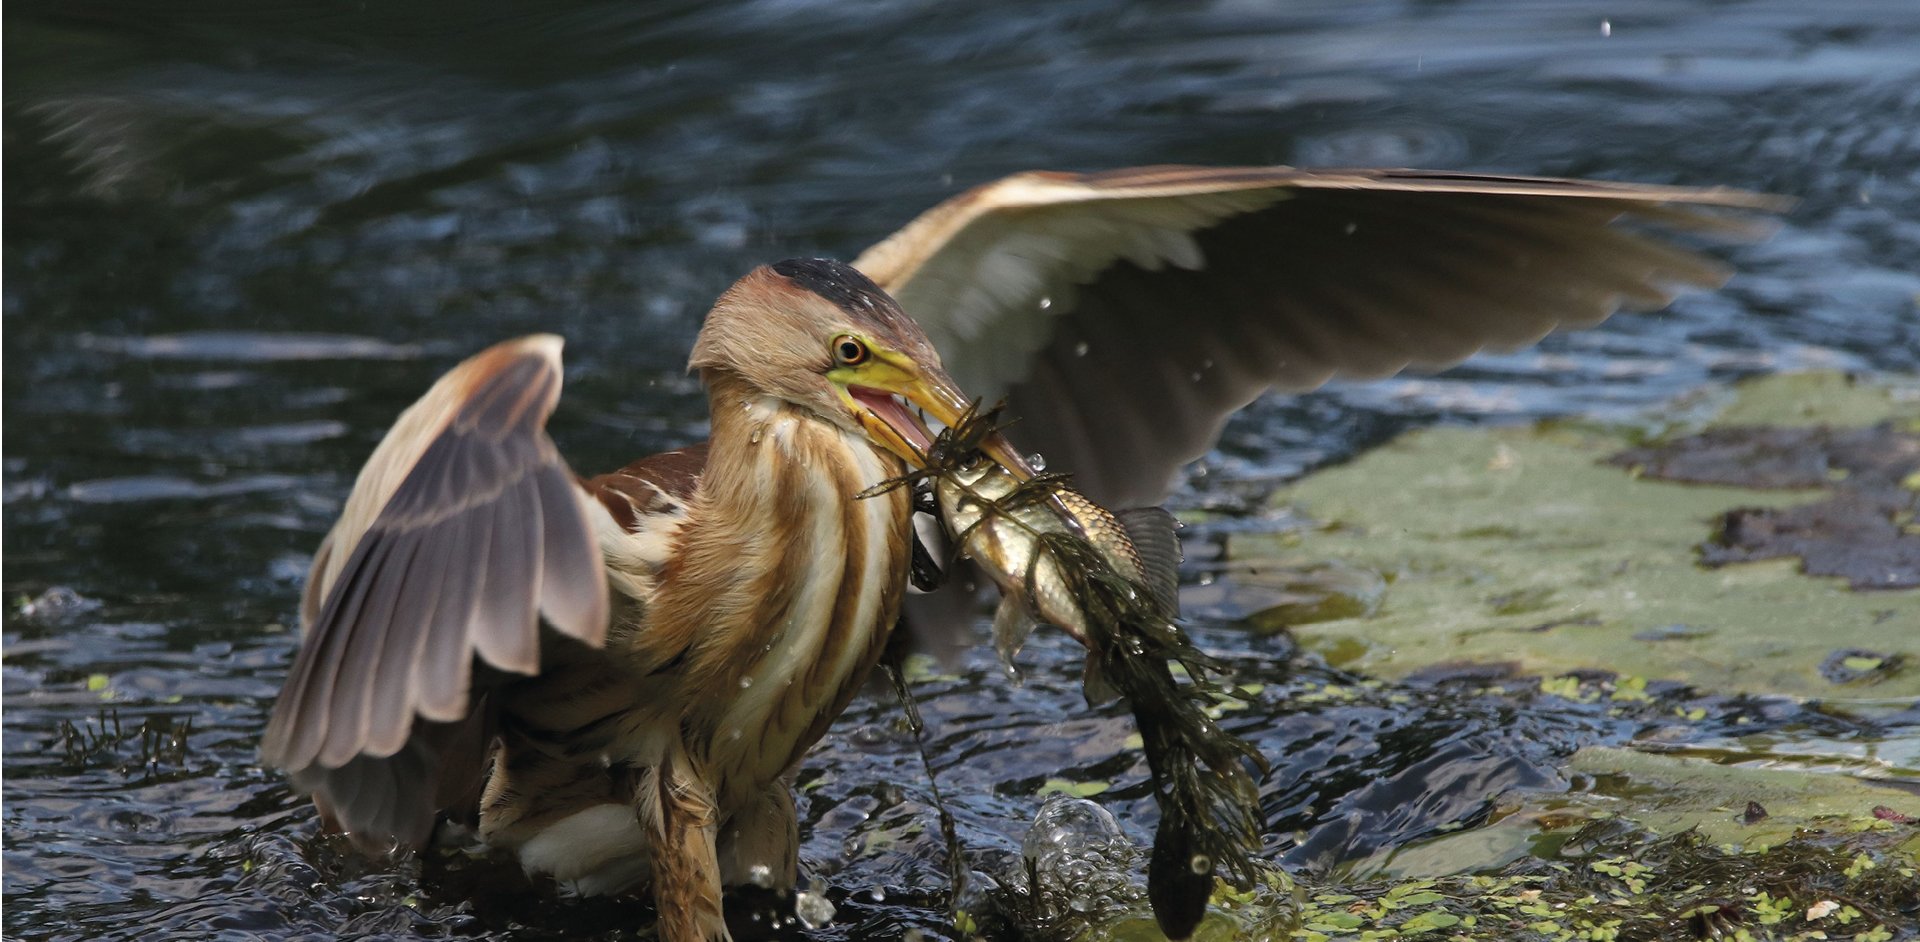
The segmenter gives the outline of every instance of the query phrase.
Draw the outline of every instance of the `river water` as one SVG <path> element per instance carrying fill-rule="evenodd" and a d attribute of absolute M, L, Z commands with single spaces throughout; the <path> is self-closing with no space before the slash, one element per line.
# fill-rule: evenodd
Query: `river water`
<path fill-rule="evenodd" d="M 1425 166 L 1753 188 L 1802 200 L 1773 240 L 1724 250 L 1741 274 L 1727 289 L 1435 375 L 1268 398 L 1242 414 L 1175 501 L 1225 508 L 1414 425 L 1619 416 L 1707 381 L 1806 366 L 1879 373 L 1920 370 L 1920 5 L 1892 0 L 1721 0 L 1093 3 L 770 0 L 732 4 L 294 3 L 287 2 L 9 3 L 5 27 L 5 931 L 10 938 L 625 937 L 636 918 L 618 907 L 475 905 L 458 901 L 461 879 L 367 866 L 320 839 L 310 809 L 255 759 L 255 743 L 295 642 L 291 626 L 307 559 L 386 422 L 461 354 L 534 329 L 568 337 L 568 390 L 552 431 L 576 467 L 590 473 L 702 435 L 705 399 L 683 371 L 685 350 L 711 297 L 753 264 L 801 254 L 851 255 L 958 189 L 1024 168 L 1093 169 L 1151 163 Z M 1630 733 L 1602 714 L 1539 712 L 1429 693 L 1364 703 L 1288 704 L 1287 685 L 1327 672 L 1272 641 L 1201 623 L 1197 636 L 1270 688 L 1243 726 L 1277 762 L 1264 791 L 1276 858 L 1312 870 L 1472 817 L 1499 784 L 1551 784 L 1554 755 Z M 1081 705 L 1072 651 L 1040 641 L 1025 686 L 1011 687 L 987 654 L 922 687 L 939 781 L 975 870 L 1005 873 L 1046 779 L 1065 769 L 1116 783 L 1107 803 L 1143 842 L 1153 817 L 1122 715 Z M 804 866 L 843 915 L 818 938 L 893 938 L 906 926 L 941 935 L 947 874 L 918 757 L 887 696 L 863 696 L 803 772 Z M 1383 800 L 1376 780 L 1450 761 L 1461 771 L 1388 796 L 1409 812 L 1353 834 L 1341 802 Z"/>

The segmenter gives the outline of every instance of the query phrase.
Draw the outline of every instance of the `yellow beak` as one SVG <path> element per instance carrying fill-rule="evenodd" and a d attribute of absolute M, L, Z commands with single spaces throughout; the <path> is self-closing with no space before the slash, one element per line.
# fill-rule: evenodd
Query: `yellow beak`
<path fill-rule="evenodd" d="M 911 362 L 890 358 L 878 359 L 856 379 L 851 378 L 843 387 L 869 436 L 916 468 L 924 467 L 934 438 L 926 424 L 894 396 L 898 395 L 945 426 L 952 427 L 970 413 L 974 403 L 942 370 L 921 368 Z M 999 432 L 993 432 L 982 443 L 980 449 L 1022 481 L 1031 479 L 1036 472 L 1025 457 Z"/>

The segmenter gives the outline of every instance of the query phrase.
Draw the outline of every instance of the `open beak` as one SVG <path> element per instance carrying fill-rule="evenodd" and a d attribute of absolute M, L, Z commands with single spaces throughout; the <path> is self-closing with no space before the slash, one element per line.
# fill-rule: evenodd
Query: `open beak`
<path fill-rule="evenodd" d="M 906 406 L 917 407 L 945 426 L 953 427 L 968 413 L 974 404 L 943 371 L 921 369 L 906 377 L 893 390 L 855 385 L 845 387 L 849 395 L 862 409 L 861 420 L 872 437 L 915 467 L 924 467 L 927 454 L 933 446 L 933 435 L 924 422 Z M 1000 432 L 993 432 L 982 443 L 980 449 L 1022 481 L 1034 478 L 1035 470 Z M 907 400 L 904 405 L 895 393 Z"/>

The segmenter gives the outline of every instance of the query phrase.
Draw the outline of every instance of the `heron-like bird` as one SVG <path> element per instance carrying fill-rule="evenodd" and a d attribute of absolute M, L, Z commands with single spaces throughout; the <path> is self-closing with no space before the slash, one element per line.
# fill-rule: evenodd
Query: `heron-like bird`
<path fill-rule="evenodd" d="M 799 259 L 757 269 L 724 292 L 708 314 L 689 361 L 708 389 L 711 439 L 584 480 L 566 466 L 543 429 L 561 389 L 560 339 L 541 335 L 502 343 L 459 365 L 402 415 L 371 457 L 314 561 L 302 608 L 304 639 L 263 739 L 263 757 L 311 794 L 326 821 L 372 847 L 421 846 L 441 812 L 475 821 L 482 839 L 581 894 L 651 888 L 667 942 L 726 939 L 721 888 L 749 882 L 789 890 L 796 880 L 796 817 L 787 781 L 875 664 L 904 604 L 912 548 L 911 499 L 904 489 L 857 497 L 920 460 L 931 434 L 915 410 L 952 424 L 976 397 L 1007 397 L 1024 447 L 1041 449 L 1094 500 L 1119 504 L 1157 501 L 1180 465 L 1205 452 L 1229 414 L 1263 392 L 1453 363 L 1484 347 L 1522 347 L 1557 327 L 1593 325 L 1620 306 L 1660 307 L 1674 287 L 1718 285 L 1724 268 L 1615 221 L 1726 231 L 1742 224 L 1715 209 L 1777 209 L 1776 201 L 1735 191 L 1406 171 L 1154 167 L 1094 174 L 1024 173 L 973 189 L 937 206 L 847 264 Z M 1032 474 L 1019 449 L 997 436 L 987 450 L 1017 475 Z"/>

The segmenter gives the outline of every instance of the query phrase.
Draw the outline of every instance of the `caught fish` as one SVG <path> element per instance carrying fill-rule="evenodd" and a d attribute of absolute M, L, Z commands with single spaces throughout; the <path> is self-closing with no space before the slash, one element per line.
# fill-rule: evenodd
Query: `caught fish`
<path fill-rule="evenodd" d="M 1054 624 L 1091 648 L 1089 614 L 1057 552 L 1047 552 L 1047 539 L 1082 540 L 1116 573 L 1130 584 L 1124 589 L 1168 619 L 1176 616 L 1179 551 L 1173 517 L 1160 507 L 1111 512 L 1074 491 L 1056 476 L 1023 484 L 1002 466 L 981 457 L 941 473 L 932 483 L 939 515 L 956 544 L 958 555 L 979 563 L 1003 594 L 992 623 L 996 649 L 1008 666 L 1037 623 Z M 1089 651 L 1089 701 L 1101 702 L 1112 698 Z"/>
<path fill-rule="evenodd" d="M 1250 767 L 1265 772 L 1266 762 L 1252 746 L 1222 729 L 1205 712 L 1224 691 L 1213 679 L 1224 667 L 1193 644 L 1177 623 L 1177 545 L 1172 517 L 1161 509 L 1109 512 L 1072 489 L 1063 475 L 1039 475 L 1023 482 L 979 453 L 976 446 L 992 429 L 992 414 L 970 414 L 940 435 L 915 481 L 930 484 L 934 506 L 958 551 L 985 570 L 1004 596 L 994 618 L 995 641 L 1003 658 L 1011 658 L 1036 622 L 1053 623 L 1088 647 L 1086 691 L 1090 703 L 1124 697 L 1141 733 L 1161 815 L 1148 868 L 1149 900 L 1160 928 L 1170 939 L 1187 939 L 1204 917 L 1217 869 L 1228 870 L 1244 888 L 1255 878 L 1253 858 L 1260 846 L 1260 816 Z M 1175 664 L 1184 669 L 1185 683 L 1174 675 Z"/>

